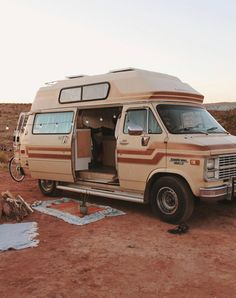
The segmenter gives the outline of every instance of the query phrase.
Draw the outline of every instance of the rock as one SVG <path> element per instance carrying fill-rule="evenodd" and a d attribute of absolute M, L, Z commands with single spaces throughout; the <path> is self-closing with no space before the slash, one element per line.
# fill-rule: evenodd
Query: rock
<path fill-rule="evenodd" d="M 23 218 L 27 216 L 31 213 L 33 212 L 33 210 L 27 202 L 19 195 L 18 194 L 16 198 L 8 191 L 4 192 L 2 192 L 2 199 L 0 196 L 0 215 L 1 213 L 0 219 L 5 217 L 5 219 L 10 220 L 8 219 L 19 221 L 23 220 Z"/>
<path fill-rule="evenodd" d="M 3 214 L 8 217 L 10 217 L 10 216 L 12 212 L 12 210 L 10 206 L 7 202 L 3 202 L 2 209 Z"/>

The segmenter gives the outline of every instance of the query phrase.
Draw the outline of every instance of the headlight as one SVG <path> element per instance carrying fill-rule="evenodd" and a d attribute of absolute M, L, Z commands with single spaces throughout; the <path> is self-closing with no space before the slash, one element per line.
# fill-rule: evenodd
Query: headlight
<path fill-rule="evenodd" d="M 215 159 L 213 158 L 209 158 L 211 159 L 208 159 L 206 164 L 207 170 L 210 170 L 215 168 Z"/>
<path fill-rule="evenodd" d="M 214 179 L 215 177 L 215 171 L 207 171 L 207 178 L 210 179 Z"/>
<path fill-rule="evenodd" d="M 206 159 L 205 166 L 205 179 L 208 180 L 214 180 L 218 179 L 219 173 L 219 158 L 217 157 L 213 157 Z"/>

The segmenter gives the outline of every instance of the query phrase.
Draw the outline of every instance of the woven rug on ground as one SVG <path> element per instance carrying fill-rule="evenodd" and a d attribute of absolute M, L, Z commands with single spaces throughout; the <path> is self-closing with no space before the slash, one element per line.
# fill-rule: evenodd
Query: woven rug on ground
<path fill-rule="evenodd" d="M 81 201 L 68 198 L 59 199 L 44 201 L 32 205 L 33 209 L 34 209 L 43 213 L 54 216 L 63 220 L 68 223 L 78 225 L 84 225 L 93 222 L 97 221 L 106 217 L 109 217 L 122 215 L 126 214 L 122 211 L 106 206 L 87 203 L 88 210 L 88 214 L 84 215 L 80 213 L 80 207 Z"/>
<path fill-rule="evenodd" d="M 6 251 L 4 250 L 14 249 L 18 250 L 31 247 L 35 247 L 38 246 L 39 240 L 33 239 L 38 235 L 37 231 L 38 227 L 36 222 L 23 222 L 25 223 L 5 224 L 1 224 L 0 227 L 0 251 Z"/>

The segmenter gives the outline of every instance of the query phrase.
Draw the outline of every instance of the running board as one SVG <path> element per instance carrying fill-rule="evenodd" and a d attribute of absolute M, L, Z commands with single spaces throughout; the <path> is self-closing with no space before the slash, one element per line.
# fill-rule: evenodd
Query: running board
<path fill-rule="evenodd" d="M 144 199 L 143 195 L 138 194 L 119 191 L 113 190 L 103 190 L 95 188 L 91 188 L 82 186 L 74 185 L 67 186 L 61 185 L 57 185 L 57 189 L 61 189 L 62 190 L 75 192 L 83 194 L 91 195 L 109 198 L 116 199 L 133 202 L 140 203 L 144 203 Z"/>

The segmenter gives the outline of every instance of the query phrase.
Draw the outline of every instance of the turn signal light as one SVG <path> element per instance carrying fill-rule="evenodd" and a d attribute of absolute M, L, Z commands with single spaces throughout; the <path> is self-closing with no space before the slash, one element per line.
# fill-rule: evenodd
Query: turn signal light
<path fill-rule="evenodd" d="M 200 160 L 190 160 L 190 164 L 193 165 L 200 165 Z"/>

